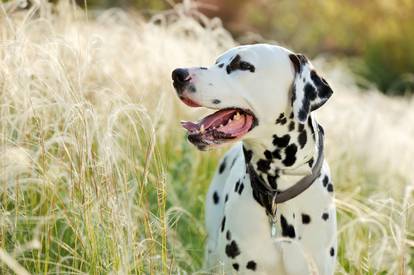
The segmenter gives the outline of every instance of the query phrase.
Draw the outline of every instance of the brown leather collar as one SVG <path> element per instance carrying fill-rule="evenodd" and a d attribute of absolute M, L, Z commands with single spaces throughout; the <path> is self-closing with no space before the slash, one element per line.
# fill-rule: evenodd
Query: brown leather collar
<path fill-rule="evenodd" d="M 253 195 L 256 200 L 265 208 L 270 215 L 274 215 L 276 210 L 275 205 L 282 203 L 294 198 L 303 192 L 310 187 L 317 177 L 318 178 L 320 176 L 323 163 L 324 156 L 323 137 L 323 132 L 318 128 L 318 157 L 316 162 L 312 169 L 312 174 L 304 177 L 300 180 L 294 185 L 287 189 L 283 191 L 278 191 L 270 187 L 256 172 L 253 167 L 251 163 L 247 163 L 247 171 L 250 176 L 251 184 L 253 191 Z"/>

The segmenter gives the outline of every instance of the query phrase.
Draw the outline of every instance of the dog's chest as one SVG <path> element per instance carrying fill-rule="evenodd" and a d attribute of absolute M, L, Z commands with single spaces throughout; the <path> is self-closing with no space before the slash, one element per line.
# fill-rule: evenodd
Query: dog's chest
<path fill-rule="evenodd" d="M 275 252 L 273 245 L 269 245 L 271 238 L 271 227 L 264 208 L 255 201 L 252 195 L 252 190 L 249 179 L 244 173 L 238 176 L 240 177 L 231 176 L 228 180 L 223 192 L 228 199 L 224 204 L 223 215 L 217 240 L 217 250 L 220 254 L 220 258 L 225 260 L 228 266 L 234 270 L 237 266 L 241 271 L 243 267 L 248 271 L 248 267 L 252 268 L 259 265 L 262 269 L 267 265 L 266 269 L 271 268 L 278 268 L 278 253 Z"/>
<path fill-rule="evenodd" d="M 293 239 L 307 247 L 325 246 L 328 241 L 324 235 L 325 228 L 321 221 L 311 221 L 312 217 L 319 216 L 328 210 L 331 199 L 325 193 L 321 179 L 317 179 L 307 191 L 291 201 L 278 205 L 274 227 L 275 235 L 272 235 L 272 224 L 264 208 L 254 199 L 250 179 L 243 169 L 236 169 L 227 178 L 223 193 L 225 199 L 217 242 L 217 248 L 221 259 L 225 259 L 229 266 L 237 266 L 247 268 L 248 264 L 255 263 L 265 270 L 278 270 L 283 268 L 280 243 L 278 244 L 276 240 L 283 238 Z M 314 242 L 316 237 L 319 242 Z"/>

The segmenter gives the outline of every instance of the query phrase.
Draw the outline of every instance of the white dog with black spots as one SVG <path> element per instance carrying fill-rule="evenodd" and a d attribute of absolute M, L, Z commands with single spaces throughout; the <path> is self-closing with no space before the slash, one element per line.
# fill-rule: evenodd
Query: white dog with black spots
<path fill-rule="evenodd" d="M 336 260 L 336 215 L 333 188 L 328 165 L 323 157 L 323 129 L 316 121 L 314 112 L 328 100 L 333 92 L 327 82 L 317 73 L 308 59 L 304 55 L 294 53 L 282 47 L 264 44 L 256 44 L 232 48 L 220 56 L 211 67 L 180 68 L 173 71 L 174 86 L 180 99 L 190 107 L 204 107 L 218 111 L 196 122 L 182 122 L 183 127 L 188 130 L 188 140 L 202 151 L 228 143 L 238 141 L 222 159 L 207 194 L 205 219 L 208 236 L 205 253 L 205 270 L 212 273 L 239 274 L 333 274 Z M 278 204 L 276 198 L 284 193 L 289 198 Z M 301 180 L 310 183 L 305 186 L 296 186 Z"/>

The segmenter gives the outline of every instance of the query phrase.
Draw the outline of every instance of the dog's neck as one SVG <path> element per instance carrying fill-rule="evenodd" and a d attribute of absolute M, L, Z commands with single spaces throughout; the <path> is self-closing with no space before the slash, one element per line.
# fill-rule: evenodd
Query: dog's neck
<path fill-rule="evenodd" d="M 264 127 L 260 138 L 247 139 L 243 141 L 243 146 L 246 163 L 250 163 L 260 178 L 273 189 L 282 191 L 292 186 L 303 177 L 310 174 L 318 156 L 317 147 L 318 133 L 320 132 L 317 130 L 319 126 L 313 116 L 309 116 L 308 121 L 303 124 L 296 121 L 291 115 L 281 114 L 273 125 L 267 125 Z"/>

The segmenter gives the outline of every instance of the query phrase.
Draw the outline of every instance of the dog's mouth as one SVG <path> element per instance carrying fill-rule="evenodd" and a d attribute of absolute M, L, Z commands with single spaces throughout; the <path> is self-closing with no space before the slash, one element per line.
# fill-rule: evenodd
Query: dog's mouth
<path fill-rule="evenodd" d="M 257 119 L 251 111 L 238 108 L 225 108 L 205 117 L 198 122 L 182 121 L 181 124 L 188 132 L 188 140 L 202 150 L 212 146 L 234 141 L 239 139 L 245 135 L 257 125 Z"/>

